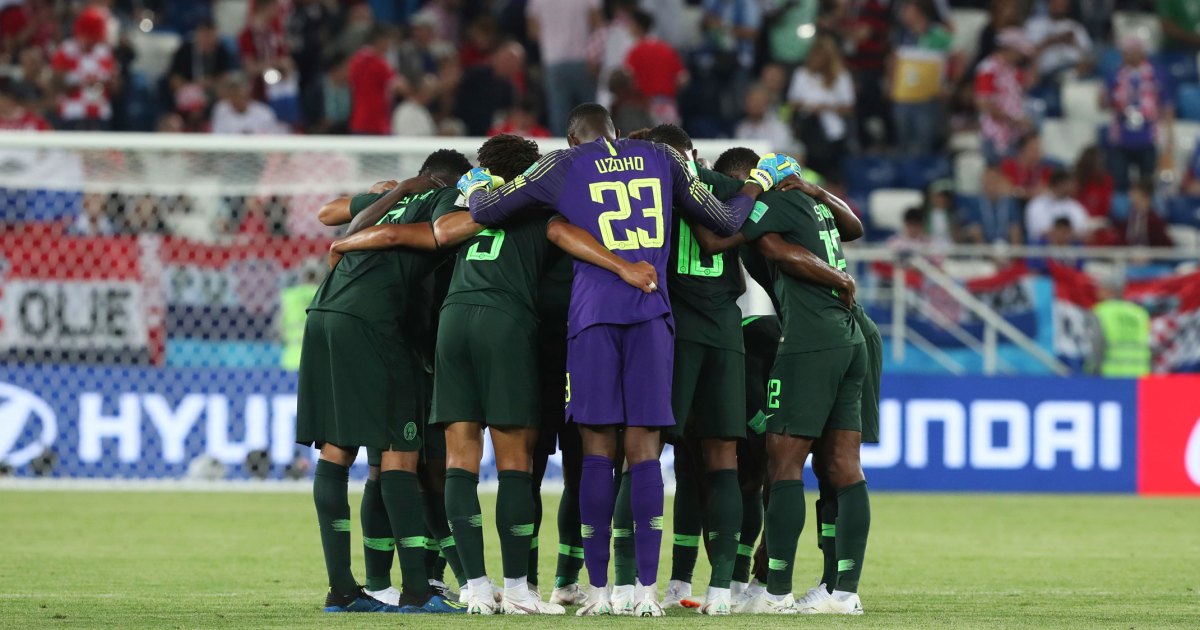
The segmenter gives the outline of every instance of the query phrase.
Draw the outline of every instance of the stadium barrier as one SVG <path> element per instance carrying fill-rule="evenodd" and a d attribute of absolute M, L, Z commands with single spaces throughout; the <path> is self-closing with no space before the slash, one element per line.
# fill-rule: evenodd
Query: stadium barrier
<path fill-rule="evenodd" d="M 887 375 L 882 382 L 881 444 L 863 447 L 863 463 L 873 487 L 892 490 L 1160 493 L 1200 494 L 1200 376 L 1161 376 L 1127 380 L 1039 377 L 940 377 Z M 83 366 L 0 367 L 0 459 L 19 477 L 146 479 L 213 477 L 235 479 L 305 477 L 315 452 L 294 444 L 295 382 L 293 374 L 276 368 L 146 368 L 99 369 Z M 483 477 L 495 474 L 485 461 Z M 58 384 L 73 383 L 69 392 Z"/>

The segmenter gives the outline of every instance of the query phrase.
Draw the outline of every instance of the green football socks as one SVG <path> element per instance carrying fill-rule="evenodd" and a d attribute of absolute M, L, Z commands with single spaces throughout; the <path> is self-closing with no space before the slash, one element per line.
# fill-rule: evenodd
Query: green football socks
<path fill-rule="evenodd" d="M 835 590 L 849 592 L 857 592 L 870 526 L 870 505 L 866 482 L 862 481 L 837 490 L 836 540 L 837 574 L 837 583 Z"/>
<path fill-rule="evenodd" d="M 770 502 L 766 512 L 766 539 L 768 558 L 767 592 L 773 595 L 785 595 L 792 592 L 793 562 L 795 558 L 799 537 L 803 529 L 805 514 L 804 486 L 802 481 L 797 479 L 772 482 L 770 490 Z"/>
<path fill-rule="evenodd" d="M 422 511 L 413 509 L 421 500 L 420 485 L 416 474 L 408 471 L 393 470 L 381 472 L 380 479 L 383 499 L 386 506 L 396 545 L 402 577 L 402 591 L 423 602 L 430 592 L 426 562 L 426 530 Z"/>
<path fill-rule="evenodd" d="M 617 586 L 634 585 L 637 577 L 636 549 L 633 533 L 633 516 L 631 498 L 631 477 L 627 471 L 621 474 L 619 489 L 617 493 L 614 507 L 612 531 L 613 541 L 614 584 Z"/>
<path fill-rule="evenodd" d="M 486 575 L 484 555 L 484 546 L 482 528 L 483 520 L 478 495 L 478 475 L 461 468 L 449 468 L 446 475 L 445 508 L 447 517 L 462 567 L 463 576 L 468 580 L 480 578 Z"/>
<path fill-rule="evenodd" d="M 709 492 L 704 518 L 708 532 L 708 548 L 712 569 L 709 586 L 713 588 L 729 588 L 732 575 L 739 542 L 739 533 L 742 522 L 742 508 L 741 493 L 735 468 L 708 472 L 706 476 Z"/>
<path fill-rule="evenodd" d="M 748 583 L 750 579 L 751 560 L 754 553 L 754 546 L 762 527 L 763 513 L 762 492 L 759 490 L 754 493 L 742 493 L 742 520 L 732 580 L 741 583 Z"/>
<path fill-rule="evenodd" d="M 428 548 L 434 560 L 434 570 L 430 576 L 444 583 L 444 569 L 448 564 L 460 587 L 466 584 L 466 579 L 447 517 L 445 495 L 441 492 L 432 492 L 427 490 L 424 515 L 426 525 L 430 538 Z"/>
<path fill-rule="evenodd" d="M 390 573 L 395 553 L 395 540 L 393 536 L 386 508 L 383 501 L 380 481 L 376 479 L 368 479 L 365 484 L 360 510 L 366 579 L 366 588 L 371 591 L 384 590 L 391 586 Z"/>
<path fill-rule="evenodd" d="M 351 570 L 350 510 L 348 500 L 349 468 L 324 460 L 318 460 L 313 485 L 313 496 L 318 518 L 320 535 L 330 588 L 334 595 L 345 596 L 354 594 L 359 589 Z"/>
<path fill-rule="evenodd" d="M 533 484 L 531 477 L 530 491 L 533 508 L 533 529 L 527 561 L 527 582 L 536 587 L 539 579 L 539 537 L 543 511 L 539 486 Z"/>
<path fill-rule="evenodd" d="M 838 508 L 836 490 L 829 483 L 819 480 L 820 497 L 816 503 L 816 514 L 819 525 L 818 536 L 818 545 L 822 552 L 823 562 L 823 570 L 820 583 L 825 585 L 828 591 L 832 592 L 837 584 L 838 566 L 836 548 L 836 523 Z"/>
<path fill-rule="evenodd" d="M 691 583 L 702 537 L 703 517 L 699 489 L 695 476 L 690 474 L 680 474 L 677 466 L 675 495 L 673 501 L 673 537 L 671 571 L 670 580 Z"/>
<path fill-rule="evenodd" d="M 557 526 L 559 538 L 559 545 L 556 571 L 555 588 L 562 588 L 578 582 L 578 577 L 583 565 L 583 554 L 578 495 L 568 486 L 563 489 L 557 516 Z"/>
<path fill-rule="evenodd" d="M 530 545 L 534 528 L 533 520 L 534 512 L 532 497 L 532 478 L 530 473 L 522 471 L 504 470 L 497 473 L 498 482 L 496 516 L 496 524 L 501 550 L 503 577 L 507 579 L 527 578 Z"/>

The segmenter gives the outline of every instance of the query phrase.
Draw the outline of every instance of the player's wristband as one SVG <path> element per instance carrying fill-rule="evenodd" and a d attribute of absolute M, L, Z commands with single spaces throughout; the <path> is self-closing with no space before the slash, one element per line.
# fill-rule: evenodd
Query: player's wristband
<path fill-rule="evenodd" d="M 755 168 L 751 170 L 749 178 L 745 181 L 748 183 L 754 183 L 760 186 L 764 192 L 770 190 L 774 184 L 774 180 L 770 173 L 762 169 Z"/>

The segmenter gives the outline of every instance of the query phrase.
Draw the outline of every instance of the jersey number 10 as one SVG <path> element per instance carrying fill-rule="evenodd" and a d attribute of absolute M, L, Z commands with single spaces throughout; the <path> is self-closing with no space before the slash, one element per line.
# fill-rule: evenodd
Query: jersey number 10
<path fill-rule="evenodd" d="M 658 178 L 640 178 L 624 182 L 594 182 L 589 187 L 592 201 L 598 204 L 605 204 L 605 193 L 612 192 L 616 199 L 617 209 L 603 212 L 599 215 L 599 226 L 604 246 L 611 250 L 629 250 L 643 248 L 661 248 L 664 244 L 664 227 L 661 186 Z M 624 238 L 619 238 L 616 233 L 620 228 L 614 228 L 613 223 L 630 219 L 633 212 L 630 199 L 652 202 L 650 206 L 640 209 L 643 217 L 654 220 L 653 231 L 648 231 L 642 228 L 632 229 L 624 228 Z"/>

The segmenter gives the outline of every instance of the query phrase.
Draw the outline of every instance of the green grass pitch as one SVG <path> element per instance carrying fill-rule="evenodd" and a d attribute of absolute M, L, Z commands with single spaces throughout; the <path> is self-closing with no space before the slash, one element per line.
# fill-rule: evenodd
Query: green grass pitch
<path fill-rule="evenodd" d="M 867 614 L 860 618 L 701 617 L 691 611 L 675 611 L 664 620 L 370 615 L 323 615 L 324 572 L 310 495 L 293 492 L 134 492 L 0 491 L 0 538 L 5 546 L 0 569 L 0 628 L 457 628 L 472 627 L 527 628 L 573 626 L 739 627 L 850 626 L 884 628 L 1200 628 L 1200 501 L 1110 496 L 941 495 L 876 493 L 873 497 L 873 528 L 861 589 Z M 819 572 L 819 558 L 811 523 L 804 532 L 796 564 L 796 589 L 803 592 Z M 547 496 L 541 572 L 545 585 L 553 578 L 555 498 Z M 494 530 L 489 529 L 489 571 L 498 579 L 499 561 Z M 355 532 L 355 573 L 362 580 L 361 548 Z M 670 549 L 665 545 L 660 588 L 665 588 Z M 702 590 L 708 567 L 701 559 L 695 587 Z M 494 497 L 484 496 L 485 515 L 491 510 Z"/>

